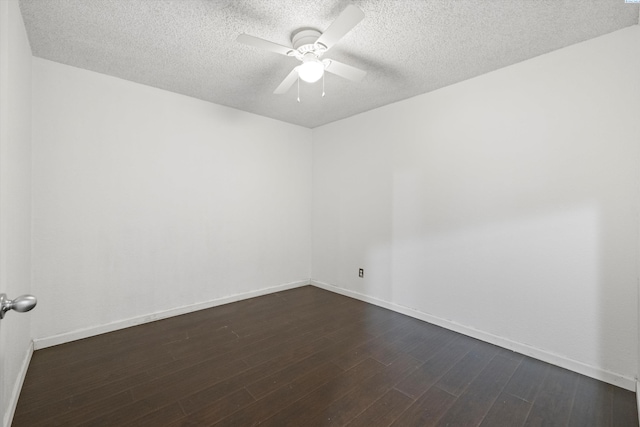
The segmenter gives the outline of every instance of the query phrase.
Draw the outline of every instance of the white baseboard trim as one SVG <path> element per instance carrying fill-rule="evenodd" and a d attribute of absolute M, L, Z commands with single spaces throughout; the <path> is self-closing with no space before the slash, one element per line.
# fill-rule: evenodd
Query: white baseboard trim
<path fill-rule="evenodd" d="M 451 320 L 445 319 L 401 305 L 366 295 L 317 280 L 311 279 L 311 285 L 369 303 L 434 324 L 453 331 L 493 344 L 510 350 L 581 374 L 631 391 L 636 391 L 636 379 L 590 365 L 544 350 L 470 327 Z"/>
<path fill-rule="evenodd" d="M 3 426 L 10 427 L 12 423 L 20 394 L 34 350 L 33 340 L 29 345 L 19 371 L 18 376 L 14 384 L 14 386 L 9 397 L 9 402 L 7 412 L 3 418 Z"/>
<path fill-rule="evenodd" d="M 635 391 L 636 393 L 637 407 L 639 418 L 640 420 L 640 382 L 638 381 L 636 381 L 636 387 Z"/>
<path fill-rule="evenodd" d="M 196 311 L 268 294 L 308 285 L 310 284 L 310 280 L 303 280 L 288 283 L 224 297 L 204 302 L 178 307 L 163 311 L 127 319 L 114 322 L 108 324 L 91 327 L 43 338 L 34 339 L 34 346 L 35 350 L 41 349 L 77 340 L 130 327 Z"/>

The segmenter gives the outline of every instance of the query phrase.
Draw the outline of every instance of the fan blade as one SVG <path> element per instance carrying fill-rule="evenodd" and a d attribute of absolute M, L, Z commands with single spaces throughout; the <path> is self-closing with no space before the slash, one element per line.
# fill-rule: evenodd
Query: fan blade
<path fill-rule="evenodd" d="M 298 78 L 298 67 L 295 67 L 285 78 L 279 86 L 275 89 L 274 94 L 283 94 L 287 92 L 295 82 Z"/>
<path fill-rule="evenodd" d="M 340 62 L 333 60 L 327 59 L 322 62 L 325 64 L 325 71 L 329 72 L 352 81 L 358 82 L 362 80 L 366 75 L 366 71 L 360 69 Z"/>
<path fill-rule="evenodd" d="M 287 55 L 294 50 L 290 47 L 288 47 L 256 37 L 243 33 L 238 36 L 236 40 L 241 43 L 252 46 L 260 48 L 271 52 L 278 53 L 283 55 Z"/>
<path fill-rule="evenodd" d="M 317 40 L 316 42 L 325 46 L 327 50 L 329 49 L 360 22 L 365 17 L 364 13 L 357 7 L 353 5 L 348 5 L 338 17 Z"/>

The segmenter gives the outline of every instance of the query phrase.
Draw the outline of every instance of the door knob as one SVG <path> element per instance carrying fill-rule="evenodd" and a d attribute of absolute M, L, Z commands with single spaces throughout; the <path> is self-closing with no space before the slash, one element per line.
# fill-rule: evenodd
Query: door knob
<path fill-rule="evenodd" d="M 25 312 L 29 311 L 34 308 L 37 303 L 36 297 L 29 295 L 23 295 L 18 297 L 13 300 L 9 300 L 3 292 L 0 296 L 0 319 L 3 319 L 6 312 L 10 310 L 14 310 L 18 312 Z"/>

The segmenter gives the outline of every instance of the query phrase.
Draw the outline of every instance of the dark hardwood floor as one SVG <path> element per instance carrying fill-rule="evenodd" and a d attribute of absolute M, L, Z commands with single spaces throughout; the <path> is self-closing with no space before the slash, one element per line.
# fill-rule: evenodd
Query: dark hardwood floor
<path fill-rule="evenodd" d="M 308 286 L 192 313 L 37 351 L 33 355 L 12 426 L 247 426 L 258 424 L 269 426 L 389 426 L 627 426 L 638 426 L 636 394 L 394 312 L 313 287 Z"/>

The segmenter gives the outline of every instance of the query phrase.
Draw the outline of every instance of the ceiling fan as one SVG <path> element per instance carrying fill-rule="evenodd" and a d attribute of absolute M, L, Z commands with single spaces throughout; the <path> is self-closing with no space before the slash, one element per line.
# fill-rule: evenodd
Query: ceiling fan
<path fill-rule="evenodd" d="M 361 69 L 330 59 L 319 60 L 325 53 L 364 18 L 364 13 L 354 5 L 350 5 L 345 8 L 334 22 L 322 33 L 313 29 L 301 29 L 293 33 L 291 40 L 293 47 L 289 47 L 246 34 L 240 34 L 237 38 L 238 42 L 270 51 L 276 53 L 297 58 L 302 64 L 294 68 L 274 91 L 275 94 L 282 94 L 288 91 L 299 78 L 310 83 L 318 81 L 326 71 L 352 81 L 360 81 L 367 73 Z"/>

